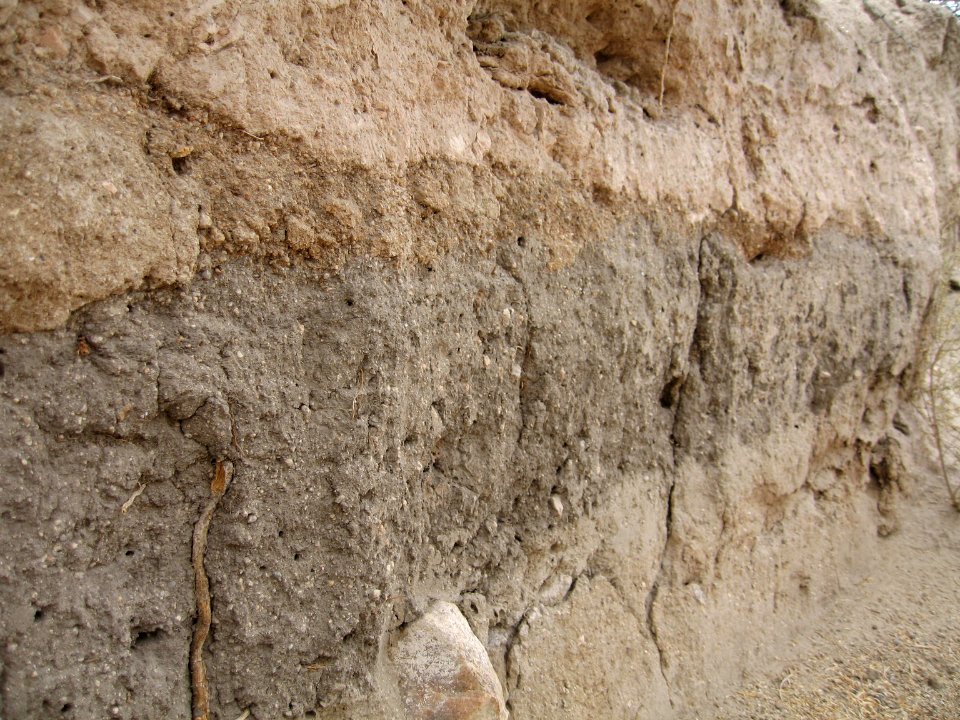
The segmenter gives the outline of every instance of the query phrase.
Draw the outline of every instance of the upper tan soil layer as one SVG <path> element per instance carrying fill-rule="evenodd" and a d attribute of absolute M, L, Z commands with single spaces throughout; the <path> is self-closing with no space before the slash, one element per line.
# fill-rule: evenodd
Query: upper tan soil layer
<path fill-rule="evenodd" d="M 568 263 L 584 244 L 606 237 L 625 215 L 642 212 L 700 232 L 721 229 L 750 257 L 803 255 L 811 238 L 828 226 L 882 242 L 913 243 L 916 257 L 935 247 L 943 221 L 956 215 L 957 135 L 953 73 L 959 48 L 948 13 L 917 4 L 783 2 L 597 2 L 591 0 L 369 3 L 325 0 L 99 3 L 7 1 L 0 10 L 3 96 L 0 201 L 5 218 L 0 276 L 0 330 L 28 330 L 61 326 L 72 309 L 119 291 L 186 281 L 209 251 L 224 250 L 289 262 L 307 258 L 338 266 L 350 254 L 425 261 L 455 246 L 481 250 L 533 227 L 544 237 L 555 263 Z"/>
<path fill-rule="evenodd" d="M 902 520 L 918 426 L 907 408 L 924 360 L 919 352 L 945 248 L 957 240 L 959 27 L 950 13 L 922 2 L 773 0 L 313 0 L 165 2 L 0 1 L 0 438 L 0 716 L 12 718 L 256 718 L 392 719 L 683 718 L 713 711 L 745 677 L 871 568 Z"/>

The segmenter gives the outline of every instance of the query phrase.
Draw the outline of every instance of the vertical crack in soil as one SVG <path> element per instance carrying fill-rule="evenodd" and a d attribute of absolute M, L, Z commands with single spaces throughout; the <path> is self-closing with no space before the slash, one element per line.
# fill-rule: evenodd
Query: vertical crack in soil
<path fill-rule="evenodd" d="M 197 613 L 190 653 L 190 666 L 192 689 L 192 717 L 196 720 L 209 720 L 210 716 L 208 683 L 203 658 L 203 648 L 211 627 L 212 615 L 209 582 L 204 565 L 204 561 L 209 527 L 214 513 L 231 482 L 233 473 L 233 464 L 229 461 L 217 459 L 213 479 L 210 486 L 211 494 L 195 526 L 193 536 L 192 561 L 195 577 L 195 593 Z"/>
<path fill-rule="evenodd" d="M 683 420 L 681 415 L 684 403 L 684 391 L 686 387 L 686 375 L 671 392 L 675 397 L 672 406 L 673 415 L 670 433 L 670 446 L 672 455 L 673 475 L 668 491 L 664 525 L 665 537 L 658 570 L 646 600 L 646 625 L 657 651 L 661 674 L 668 690 L 668 696 L 672 707 L 674 703 L 666 670 L 666 660 L 653 615 L 654 607 L 665 571 L 673 524 L 674 495 L 676 488 L 676 475 L 679 463 L 688 447 L 680 447 L 680 426 Z M 691 361 L 701 339 L 702 329 L 704 321 L 703 307 L 705 298 L 703 283 L 703 260 L 706 237 L 701 237 L 697 250 L 696 260 L 698 288 L 696 320 L 687 353 L 688 362 L 685 375 L 691 371 Z"/>
<path fill-rule="evenodd" d="M 653 615 L 655 603 L 658 595 L 669 543 L 673 518 L 673 496 L 676 485 L 674 481 L 670 487 L 667 500 L 665 527 L 667 532 L 662 553 L 660 566 L 658 572 L 646 601 L 646 626 L 656 648 L 661 675 L 668 692 L 668 698 L 672 708 L 674 704 L 669 679 L 666 672 L 666 660 L 664 651 L 662 647 Z"/>

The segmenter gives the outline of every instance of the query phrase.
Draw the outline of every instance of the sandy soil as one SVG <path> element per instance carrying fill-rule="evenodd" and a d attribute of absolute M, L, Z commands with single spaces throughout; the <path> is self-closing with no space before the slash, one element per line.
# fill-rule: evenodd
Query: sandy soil
<path fill-rule="evenodd" d="M 801 719 L 805 720 L 938 719 L 960 718 L 960 516 L 950 506 L 945 489 L 931 462 L 918 470 L 911 499 L 901 507 L 902 529 L 883 542 L 884 553 L 869 576 L 845 588 L 835 602 L 765 670 L 747 675 L 741 688 L 717 707 L 714 713 L 694 717 L 733 720 Z"/>

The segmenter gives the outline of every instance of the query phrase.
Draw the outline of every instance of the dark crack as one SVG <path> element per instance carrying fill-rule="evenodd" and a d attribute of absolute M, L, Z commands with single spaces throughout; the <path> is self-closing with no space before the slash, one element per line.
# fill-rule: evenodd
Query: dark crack
<path fill-rule="evenodd" d="M 503 690 L 507 709 L 512 710 L 510 706 L 510 696 L 512 691 L 520 687 L 522 674 L 519 668 L 514 666 L 512 657 L 515 646 L 522 642 L 521 630 L 524 624 L 528 622 L 530 614 L 536 609 L 541 609 L 544 605 L 538 601 L 534 601 L 524 610 L 519 619 L 510 630 L 510 634 L 504 647 L 505 675 L 508 682 L 504 684 Z M 569 601 L 582 576 L 592 577 L 596 576 L 587 568 L 572 578 L 570 586 L 565 592 L 563 596 L 553 607 L 559 606 Z M 512 683 L 511 678 L 516 678 Z"/>
<path fill-rule="evenodd" d="M 666 385 L 664 393 L 669 390 L 669 403 L 665 405 L 661 398 L 661 404 L 672 409 L 672 421 L 669 438 L 672 457 L 672 474 L 667 496 L 664 526 L 664 542 L 658 569 L 645 603 L 645 615 L 644 622 L 657 649 L 661 674 L 669 693 L 672 706 L 673 700 L 670 684 L 666 671 L 666 658 L 653 613 L 662 582 L 666 573 L 673 529 L 674 498 L 678 466 L 684 451 L 688 449 L 682 439 L 681 432 L 684 419 L 684 410 L 686 378 L 691 369 L 693 357 L 701 338 L 704 317 L 703 260 L 706 237 L 701 237 L 697 248 L 696 269 L 698 283 L 696 305 L 696 322 L 687 348 L 685 373 L 681 376 L 677 375 Z"/>
<path fill-rule="evenodd" d="M 668 493 L 665 523 L 665 539 L 658 570 L 650 591 L 645 602 L 645 624 L 652 640 L 657 649 L 659 668 L 664 682 L 667 688 L 671 706 L 673 706 L 673 699 L 670 684 L 666 670 L 666 663 L 665 652 L 662 646 L 654 616 L 654 608 L 659 592 L 661 581 L 665 573 L 665 567 L 671 536 L 673 520 L 673 496 L 676 486 L 675 480 L 671 485 Z"/>

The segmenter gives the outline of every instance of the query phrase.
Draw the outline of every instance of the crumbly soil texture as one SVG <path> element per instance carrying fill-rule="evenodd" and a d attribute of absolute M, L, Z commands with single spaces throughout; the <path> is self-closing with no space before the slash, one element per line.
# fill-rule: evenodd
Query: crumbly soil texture
<path fill-rule="evenodd" d="M 943 251 L 956 241 L 960 181 L 958 99 L 960 31 L 951 13 L 923 2 L 483 0 L 96 1 L 0 0 L 0 716 L 7 718 L 322 718 L 326 720 L 610 718 L 653 720 L 755 712 L 735 689 L 756 680 L 756 702 L 814 703 L 803 687 L 864 684 L 858 708 L 891 702 L 910 667 L 872 659 L 819 680 L 803 661 L 771 687 L 755 675 L 840 598 L 868 618 L 876 605 L 855 594 L 920 517 L 950 523 L 920 510 L 917 422 L 911 410 Z M 924 682 L 952 688 L 949 657 Z M 921 627 L 901 647 L 941 645 Z M 935 707 L 925 694 L 906 713 Z"/>

